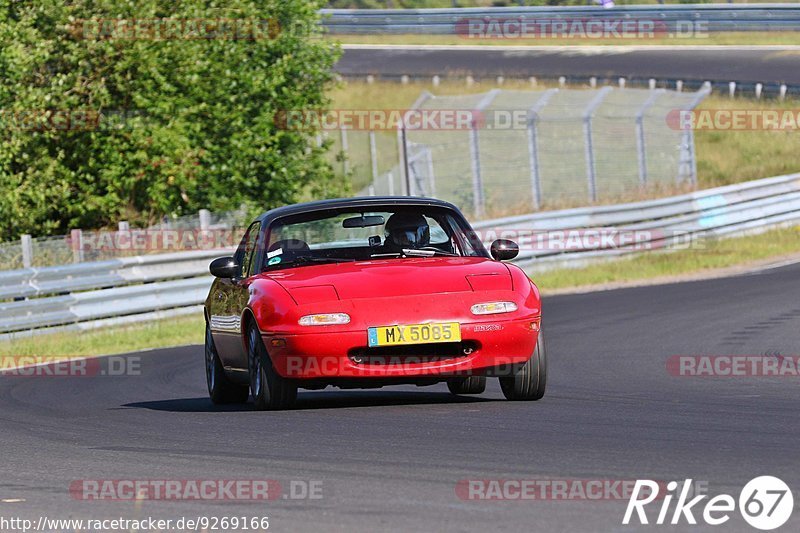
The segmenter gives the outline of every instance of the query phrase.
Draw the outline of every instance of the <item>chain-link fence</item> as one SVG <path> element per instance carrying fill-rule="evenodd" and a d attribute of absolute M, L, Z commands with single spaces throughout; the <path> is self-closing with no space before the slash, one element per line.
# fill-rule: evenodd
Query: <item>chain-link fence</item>
<path fill-rule="evenodd" d="M 336 151 L 345 152 L 341 170 L 352 175 L 354 190 L 363 195 L 408 194 L 431 196 L 451 201 L 475 217 L 522 213 L 542 209 L 635 199 L 654 191 L 671 192 L 697 183 L 693 130 L 681 127 L 681 113 L 694 109 L 708 93 L 705 88 L 693 94 L 673 91 L 605 87 L 594 90 L 549 89 L 534 91 L 493 90 L 482 94 L 439 96 L 424 93 L 400 123 L 404 126 L 396 131 L 343 129 L 328 132 Z"/>

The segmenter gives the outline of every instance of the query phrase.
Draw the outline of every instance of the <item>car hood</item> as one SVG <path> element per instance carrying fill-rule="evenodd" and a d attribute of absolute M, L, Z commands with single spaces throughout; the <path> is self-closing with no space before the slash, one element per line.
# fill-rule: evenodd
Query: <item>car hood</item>
<path fill-rule="evenodd" d="M 287 290 L 298 304 L 313 303 L 317 301 L 409 296 L 487 290 L 513 290 L 509 269 L 504 264 L 484 258 L 472 257 L 437 257 L 433 258 L 414 258 L 366 261 L 347 263 L 312 265 L 286 269 L 264 274 Z"/>

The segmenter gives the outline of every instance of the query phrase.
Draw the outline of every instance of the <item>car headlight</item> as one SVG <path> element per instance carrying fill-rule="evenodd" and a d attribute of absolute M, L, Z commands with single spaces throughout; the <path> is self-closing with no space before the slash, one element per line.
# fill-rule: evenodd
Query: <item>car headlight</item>
<path fill-rule="evenodd" d="M 518 308 L 516 304 L 512 302 L 490 302 L 486 303 L 476 304 L 471 307 L 471 312 L 476 315 L 483 315 L 507 313 L 516 311 Z"/>
<path fill-rule="evenodd" d="M 335 325 L 348 324 L 350 321 L 350 316 L 345 313 L 329 313 L 325 314 L 321 314 L 307 315 L 300 318 L 298 322 L 300 326 L 316 326 Z"/>

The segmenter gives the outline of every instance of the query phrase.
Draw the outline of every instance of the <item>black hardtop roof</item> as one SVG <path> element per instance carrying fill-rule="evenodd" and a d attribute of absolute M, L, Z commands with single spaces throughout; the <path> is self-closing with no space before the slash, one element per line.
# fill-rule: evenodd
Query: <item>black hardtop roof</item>
<path fill-rule="evenodd" d="M 277 218 L 309 212 L 343 208 L 366 208 L 371 209 L 382 206 L 394 207 L 399 206 L 432 206 L 451 209 L 461 214 L 456 206 L 448 202 L 432 198 L 401 196 L 371 196 L 367 197 L 346 198 L 322 200 L 296 204 L 279 207 L 266 212 L 259 217 L 262 227 L 266 227 Z"/>

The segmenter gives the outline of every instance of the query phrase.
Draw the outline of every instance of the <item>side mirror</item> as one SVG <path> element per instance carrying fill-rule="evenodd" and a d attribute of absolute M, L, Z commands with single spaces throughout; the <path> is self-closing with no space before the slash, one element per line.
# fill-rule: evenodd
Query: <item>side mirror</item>
<path fill-rule="evenodd" d="M 519 246 L 513 241 L 505 239 L 496 239 L 491 245 L 490 252 L 492 257 L 496 260 L 510 260 L 515 258 L 519 253 Z"/>
<path fill-rule="evenodd" d="M 216 277 L 221 278 L 232 278 L 236 276 L 238 272 L 238 266 L 235 262 L 233 257 L 221 257 L 212 261 L 209 268 L 211 274 Z"/>

